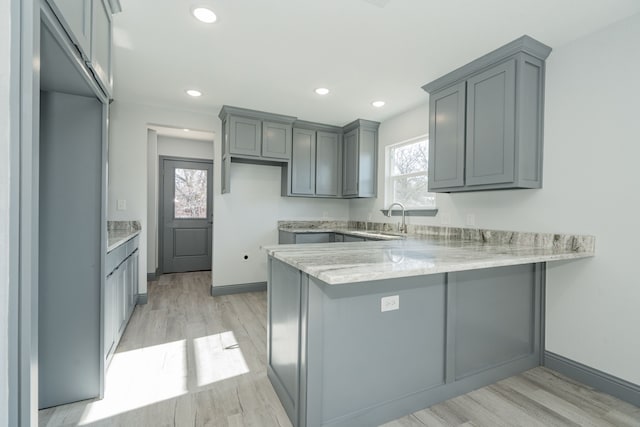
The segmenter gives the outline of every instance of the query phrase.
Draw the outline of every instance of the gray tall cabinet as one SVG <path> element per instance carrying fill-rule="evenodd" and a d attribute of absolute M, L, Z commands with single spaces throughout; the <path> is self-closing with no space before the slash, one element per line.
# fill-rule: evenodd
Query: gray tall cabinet
<path fill-rule="evenodd" d="M 544 86 L 544 61 L 552 49 L 528 36 L 524 36 L 424 86 L 424 90 L 430 93 L 429 114 L 429 190 L 435 192 L 455 192 L 485 190 L 542 187 L 542 169 Z"/>
<path fill-rule="evenodd" d="M 375 197 L 377 193 L 377 161 L 378 131 L 379 123 L 366 120 L 358 119 L 344 127 L 343 170 L 343 187 L 342 189 L 343 197 Z"/>
<path fill-rule="evenodd" d="M 38 391 L 38 405 L 43 408 L 102 396 L 104 388 L 104 280 L 106 247 L 107 123 L 111 82 L 111 12 L 109 4 L 102 0 L 73 1 L 69 0 L 43 0 L 40 4 L 40 95 L 38 163 L 39 182 L 38 195 Z"/>

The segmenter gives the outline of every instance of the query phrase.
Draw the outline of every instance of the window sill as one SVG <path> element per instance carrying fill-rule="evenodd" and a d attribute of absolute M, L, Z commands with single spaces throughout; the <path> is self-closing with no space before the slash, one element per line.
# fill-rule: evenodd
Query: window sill
<path fill-rule="evenodd" d="M 436 207 L 431 209 L 405 209 L 405 216 L 417 216 L 432 217 L 436 216 L 438 210 Z M 402 209 L 395 209 L 391 211 L 391 216 L 402 216 Z M 387 209 L 382 209 L 381 212 L 385 215 L 387 215 L 388 211 Z"/>

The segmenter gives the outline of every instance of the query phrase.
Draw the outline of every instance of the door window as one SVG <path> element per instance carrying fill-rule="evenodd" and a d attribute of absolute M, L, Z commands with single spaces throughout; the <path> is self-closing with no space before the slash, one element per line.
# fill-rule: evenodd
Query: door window
<path fill-rule="evenodd" d="M 207 218 L 207 180 L 208 178 L 206 169 L 197 169 L 175 168 L 174 180 L 175 184 L 174 203 L 174 219 L 202 219 Z"/>

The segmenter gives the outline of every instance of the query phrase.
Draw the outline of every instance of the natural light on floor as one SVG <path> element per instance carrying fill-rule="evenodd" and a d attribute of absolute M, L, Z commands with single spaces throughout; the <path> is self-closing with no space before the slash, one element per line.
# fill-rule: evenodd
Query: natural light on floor
<path fill-rule="evenodd" d="M 104 399 L 89 403 L 85 406 L 79 425 L 86 425 L 159 402 L 197 391 L 202 387 L 230 378 L 248 373 L 249 370 L 233 332 L 229 331 L 193 339 L 192 346 L 187 345 L 192 340 L 182 340 L 151 346 L 129 351 L 115 353 L 107 374 Z"/>

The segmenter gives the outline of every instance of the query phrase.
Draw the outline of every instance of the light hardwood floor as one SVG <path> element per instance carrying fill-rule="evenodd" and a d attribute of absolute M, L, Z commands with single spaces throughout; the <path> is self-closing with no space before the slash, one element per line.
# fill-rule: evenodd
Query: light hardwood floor
<path fill-rule="evenodd" d="M 104 399 L 80 402 L 40 411 L 39 426 L 150 426 L 291 427 L 290 423 L 266 376 L 266 293 L 249 293 L 211 298 L 209 294 L 210 273 L 200 272 L 160 276 L 160 280 L 149 284 L 149 304 L 137 307 L 109 368 Z M 608 395 L 600 393 L 550 370 L 540 367 L 388 423 L 384 427 L 419 426 L 633 426 L 640 427 L 640 409 Z"/>

